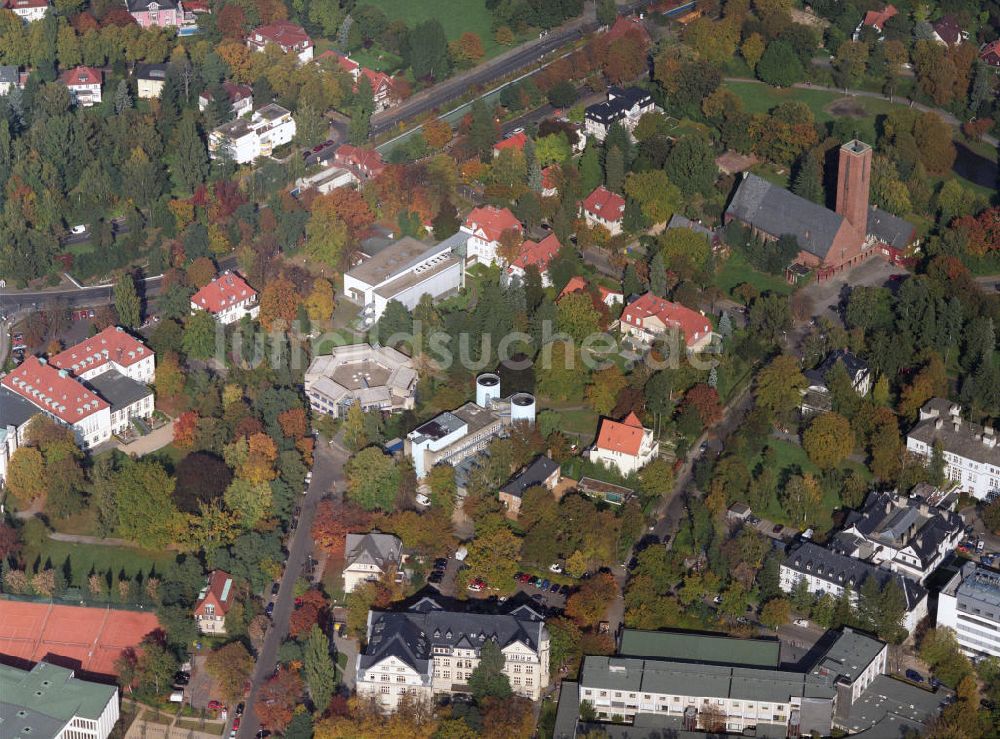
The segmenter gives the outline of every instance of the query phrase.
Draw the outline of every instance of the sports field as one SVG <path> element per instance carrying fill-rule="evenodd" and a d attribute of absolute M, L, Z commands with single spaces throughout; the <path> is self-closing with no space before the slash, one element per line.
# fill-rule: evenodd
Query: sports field
<path fill-rule="evenodd" d="M 449 41 L 459 38 L 463 32 L 469 31 L 479 34 L 487 58 L 499 53 L 504 48 L 496 43 L 491 29 L 492 15 L 487 9 L 484 0 L 368 0 L 369 4 L 382 9 L 390 19 L 401 19 L 411 27 L 427 19 L 439 19 Z"/>

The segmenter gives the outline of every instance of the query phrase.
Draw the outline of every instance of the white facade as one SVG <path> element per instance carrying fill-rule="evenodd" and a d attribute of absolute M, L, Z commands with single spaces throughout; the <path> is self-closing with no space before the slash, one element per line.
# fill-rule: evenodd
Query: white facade
<path fill-rule="evenodd" d="M 270 156 L 274 149 L 292 141 L 296 133 L 296 123 L 289 111 L 275 104 L 269 104 L 254 112 L 249 121 L 241 118 L 221 126 L 211 132 L 209 138 L 209 151 L 213 158 L 219 157 L 220 150 L 224 150 L 231 159 L 238 164 L 249 163 L 262 156 Z"/>
<path fill-rule="evenodd" d="M 244 316 L 248 316 L 253 320 L 257 319 L 259 315 L 260 307 L 258 303 L 256 293 L 232 304 L 224 307 L 217 312 L 212 312 L 212 314 L 221 325 L 229 325 L 239 322 Z M 202 308 L 192 302 L 191 307 L 192 313 Z"/>
<path fill-rule="evenodd" d="M 348 169 L 334 166 L 326 168 L 315 174 L 297 179 L 294 186 L 300 190 L 316 189 L 321 194 L 327 194 L 338 188 L 353 186 L 359 183 L 357 176 Z"/>
<path fill-rule="evenodd" d="M 154 410 L 154 398 L 151 392 L 149 395 L 123 408 L 111 413 L 111 422 L 112 434 L 120 434 L 126 431 L 129 427 L 132 419 L 136 418 L 141 419 L 147 419 L 151 418 Z"/>
<path fill-rule="evenodd" d="M 605 466 L 616 468 L 624 477 L 637 472 L 656 458 L 659 454 L 659 444 L 653 437 L 652 430 L 646 429 L 644 435 L 642 445 L 638 454 L 630 454 L 623 452 L 595 447 L 590 449 L 588 456 L 591 462 L 599 463 Z"/>
<path fill-rule="evenodd" d="M 971 423 L 962 419 L 960 407 L 944 399 L 934 398 L 926 403 L 920 412 L 920 420 L 907 436 L 907 450 L 913 454 L 922 457 L 929 462 L 933 457 L 934 444 L 939 444 L 943 454 L 946 476 L 962 490 L 981 501 L 1000 489 L 1000 451 L 997 447 L 997 436 L 993 427 Z"/>
<path fill-rule="evenodd" d="M 952 578 L 938 596 L 937 628 L 946 627 L 953 631 L 962 650 L 971 657 L 993 656 L 1000 657 L 1000 574 L 969 561 Z"/>
<path fill-rule="evenodd" d="M 588 451 L 589 461 L 615 469 L 624 476 L 637 472 L 659 456 L 659 444 L 652 429 L 644 428 L 633 412 L 621 422 L 608 419 L 603 420 L 595 443 Z"/>
<path fill-rule="evenodd" d="M 90 84 L 80 84 L 68 85 L 72 102 L 77 105 L 83 107 L 89 107 L 102 103 L 102 89 L 101 82 L 98 81 Z"/>
<path fill-rule="evenodd" d="M 47 0 L 9 0 L 1 6 L 11 11 L 25 22 L 29 23 L 43 19 L 48 12 L 49 6 Z"/>
<path fill-rule="evenodd" d="M 0 720 L 4 728 L 0 733 L 3 737 L 22 737 L 37 736 L 41 739 L 107 739 L 119 717 L 118 687 L 77 678 L 72 670 L 41 660 L 28 671 L 0 664 Z"/>

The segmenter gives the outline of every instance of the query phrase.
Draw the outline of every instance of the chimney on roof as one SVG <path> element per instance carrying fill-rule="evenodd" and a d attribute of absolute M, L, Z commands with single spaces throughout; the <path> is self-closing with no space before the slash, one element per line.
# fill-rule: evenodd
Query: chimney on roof
<path fill-rule="evenodd" d="M 943 419 L 939 418 L 938 417 L 934 424 L 936 430 L 939 430 L 943 428 Z"/>

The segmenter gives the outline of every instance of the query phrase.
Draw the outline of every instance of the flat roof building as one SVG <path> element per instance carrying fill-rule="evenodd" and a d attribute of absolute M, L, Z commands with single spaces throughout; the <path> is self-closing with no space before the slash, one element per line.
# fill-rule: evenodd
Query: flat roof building
<path fill-rule="evenodd" d="M 46 662 L 39 662 L 30 670 L 23 670 L 0 664 L 0 736 L 12 739 L 107 739 L 119 716 L 118 687 L 77 679 L 72 670 Z"/>
<path fill-rule="evenodd" d="M 961 648 L 968 655 L 977 657 L 988 656 L 1000 657 L 1000 573 L 983 567 L 969 560 L 949 581 L 939 595 L 937 619 L 937 627 L 947 627 L 954 632 Z"/>
<path fill-rule="evenodd" d="M 409 410 L 414 407 L 417 379 L 417 373 L 411 358 L 390 347 L 375 347 L 366 343 L 333 348 L 330 354 L 315 356 L 304 376 L 305 390 L 314 411 L 342 418 L 353 403 L 359 403 L 364 411 L 376 410 L 386 412 Z"/>

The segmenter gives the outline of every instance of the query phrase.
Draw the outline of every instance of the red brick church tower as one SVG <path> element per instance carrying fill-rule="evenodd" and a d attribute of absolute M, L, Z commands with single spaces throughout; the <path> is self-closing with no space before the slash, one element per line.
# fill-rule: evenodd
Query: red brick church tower
<path fill-rule="evenodd" d="M 847 221 L 841 231 L 842 237 L 837 239 L 841 254 L 830 255 L 839 267 L 846 264 L 859 256 L 867 235 L 872 148 L 868 145 L 856 139 L 844 144 L 840 147 L 835 211 Z"/>

